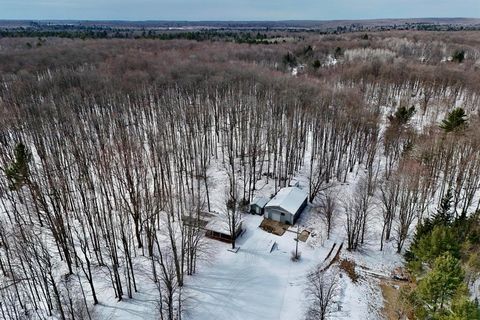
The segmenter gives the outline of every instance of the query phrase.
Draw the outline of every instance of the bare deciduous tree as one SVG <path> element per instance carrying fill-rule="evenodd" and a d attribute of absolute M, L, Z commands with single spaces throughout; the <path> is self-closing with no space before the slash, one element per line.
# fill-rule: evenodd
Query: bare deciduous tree
<path fill-rule="evenodd" d="M 330 319 L 333 313 L 337 310 L 336 307 L 335 301 L 338 297 L 339 292 L 338 281 L 339 274 L 337 268 L 333 267 L 323 271 L 319 268 L 317 268 L 308 274 L 307 279 L 307 297 L 309 305 L 306 315 L 306 319 L 311 320 L 325 320 Z"/>
<path fill-rule="evenodd" d="M 337 212 L 337 200 L 332 190 L 326 190 L 320 198 L 320 202 L 317 209 L 326 226 L 327 234 L 327 239 L 329 239 L 332 230 L 335 224 Z"/>
<path fill-rule="evenodd" d="M 356 250 L 359 246 L 364 244 L 367 231 L 373 198 L 369 191 L 367 180 L 360 180 L 355 189 L 354 193 L 347 198 L 343 203 L 343 208 L 345 213 L 346 221 L 345 227 L 347 232 L 347 250 Z"/>

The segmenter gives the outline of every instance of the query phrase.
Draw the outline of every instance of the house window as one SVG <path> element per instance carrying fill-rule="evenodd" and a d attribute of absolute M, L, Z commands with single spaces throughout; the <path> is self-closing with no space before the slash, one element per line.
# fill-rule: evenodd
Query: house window
<path fill-rule="evenodd" d="M 285 212 L 284 214 L 282 211 L 281 216 L 285 216 Z"/>

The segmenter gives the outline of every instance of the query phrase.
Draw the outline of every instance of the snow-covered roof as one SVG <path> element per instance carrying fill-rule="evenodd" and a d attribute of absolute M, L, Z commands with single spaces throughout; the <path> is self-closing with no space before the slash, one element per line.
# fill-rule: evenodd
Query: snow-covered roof
<path fill-rule="evenodd" d="M 251 205 L 256 205 L 261 208 L 265 207 L 265 206 L 270 200 L 269 198 L 265 197 L 255 197 L 252 202 Z"/>
<path fill-rule="evenodd" d="M 227 222 L 217 217 L 209 221 L 205 227 L 205 229 L 212 231 L 221 233 L 225 234 L 229 234 L 230 233 L 229 226 Z"/>
<path fill-rule="evenodd" d="M 215 216 L 206 224 L 205 229 L 207 230 L 216 232 L 228 235 L 230 234 L 230 230 L 228 221 L 226 217 L 219 216 Z M 237 229 L 241 224 L 241 221 L 238 221 L 237 225 Z"/>
<path fill-rule="evenodd" d="M 290 181 L 289 186 L 290 187 L 299 187 L 300 183 L 297 179 L 294 178 Z"/>
<path fill-rule="evenodd" d="M 267 204 L 265 208 L 272 207 L 279 207 L 292 214 L 295 214 L 299 209 L 308 196 L 306 192 L 305 192 L 299 188 L 295 187 L 288 187 L 280 190 L 271 201 Z"/>

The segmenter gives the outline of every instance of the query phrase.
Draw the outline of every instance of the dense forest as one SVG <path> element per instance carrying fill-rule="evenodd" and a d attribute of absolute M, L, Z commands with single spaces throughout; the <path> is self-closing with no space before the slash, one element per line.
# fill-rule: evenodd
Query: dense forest
<path fill-rule="evenodd" d="M 217 208 L 212 191 L 212 168 L 220 165 L 227 174 L 225 213 L 231 222 L 256 195 L 257 181 L 263 179 L 277 190 L 288 185 L 300 170 L 307 170 L 309 201 L 318 207 L 329 233 L 332 220 L 344 221 L 345 248 L 353 252 L 362 249 L 369 235 L 380 231 L 376 248 L 382 251 L 390 243 L 406 260 L 415 285 L 403 292 L 405 307 L 397 312 L 423 319 L 478 319 L 478 304 L 473 299 L 479 276 L 480 136 L 480 39 L 478 31 L 439 32 L 389 31 L 321 35 L 301 32 L 284 32 L 230 35 L 241 42 L 217 39 L 172 39 L 147 33 L 137 39 L 71 39 L 56 37 L 0 37 L 0 319 L 92 319 L 100 291 L 107 291 L 118 300 L 135 297 L 137 289 L 146 278 L 156 284 L 159 319 L 181 319 L 188 303 L 183 294 L 184 283 L 197 272 L 197 264 L 209 259 L 209 245 L 201 231 L 199 215 Z M 330 198 L 329 186 L 347 181 L 347 175 L 359 173 L 363 177 L 349 198 L 340 200 Z"/>

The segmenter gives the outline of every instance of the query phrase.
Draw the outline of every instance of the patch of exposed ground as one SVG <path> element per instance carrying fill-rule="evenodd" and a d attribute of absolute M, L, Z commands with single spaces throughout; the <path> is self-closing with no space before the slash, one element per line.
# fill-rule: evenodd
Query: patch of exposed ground
<path fill-rule="evenodd" d="M 284 224 L 280 222 L 268 219 L 263 219 L 263 220 L 260 225 L 260 228 L 267 232 L 272 233 L 279 236 L 282 236 L 288 228 L 288 225 Z"/>
<path fill-rule="evenodd" d="M 392 280 L 382 279 L 379 284 L 381 289 L 382 294 L 384 299 L 384 305 L 381 311 L 383 319 L 390 320 L 401 320 L 412 319 L 412 315 L 410 313 L 407 306 L 403 301 L 401 294 L 402 289 L 412 285 L 411 283 L 403 281 Z"/>

